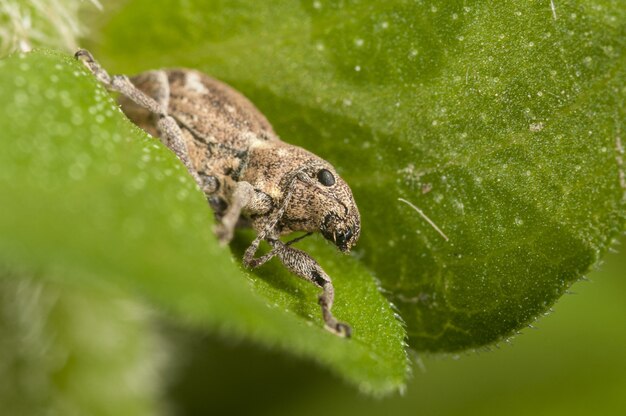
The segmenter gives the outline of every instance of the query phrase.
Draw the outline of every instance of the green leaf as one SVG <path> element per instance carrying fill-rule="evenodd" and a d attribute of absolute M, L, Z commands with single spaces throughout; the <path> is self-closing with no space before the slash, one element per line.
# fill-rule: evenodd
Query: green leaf
<path fill-rule="evenodd" d="M 624 181 L 621 135 L 626 129 L 625 100 L 626 9 L 620 1 L 474 1 L 289 1 L 166 1 L 132 0 L 110 18 L 93 49 L 109 68 L 126 74 L 166 66 L 193 66 L 235 85 L 257 103 L 285 140 L 305 146 L 335 164 L 352 187 L 363 216 L 363 230 L 358 252 L 361 263 L 376 274 L 408 325 L 411 346 L 419 350 L 452 351 L 489 344 L 510 336 L 545 312 L 570 285 L 589 270 L 624 226 Z M 420 207 L 448 237 L 447 241 L 399 197 Z"/>
<path fill-rule="evenodd" d="M 129 122 L 117 107 L 111 96 L 82 65 L 70 56 L 46 51 L 11 57 L 0 62 L 0 105 L 6 110 L 0 120 L 0 189 L 2 212 L 0 216 L 0 262 L 66 282 L 92 286 L 111 285 L 138 295 L 181 322 L 214 330 L 230 337 L 244 337 L 317 361 L 367 392 L 385 394 L 403 386 L 407 369 L 403 329 L 369 273 L 356 260 L 341 255 L 318 238 L 302 247 L 323 259 L 322 264 L 336 283 L 335 315 L 353 326 L 354 336 L 348 341 L 324 331 L 315 288 L 276 265 L 264 266 L 258 276 L 244 273 L 226 248 L 220 248 L 212 232 L 213 218 L 204 196 L 173 154 L 158 142 Z M 250 243 L 250 234 L 240 234 L 236 247 Z"/>

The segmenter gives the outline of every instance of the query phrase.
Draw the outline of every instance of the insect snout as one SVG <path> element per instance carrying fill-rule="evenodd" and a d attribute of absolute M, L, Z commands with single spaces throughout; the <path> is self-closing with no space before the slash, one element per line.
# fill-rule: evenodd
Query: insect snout
<path fill-rule="evenodd" d="M 352 237 L 354 233 L 353 232 L 351 228 L 347 228 L 346 230 L 338 230 L 336 233 L 336 244 L 342 252 L 343 251 L 348 251 L 349 244 Z"/>
<path fill-rule="evenodd" d="M 348 252 L 358 239 L 359 233 L 358 225 L 354 224 L 353 226 L 350 222 L 331 213 L 325 216 L 324 220 L 320 228 L 322 235 L 328 240 L 334 243 L 341 252 Z"/>

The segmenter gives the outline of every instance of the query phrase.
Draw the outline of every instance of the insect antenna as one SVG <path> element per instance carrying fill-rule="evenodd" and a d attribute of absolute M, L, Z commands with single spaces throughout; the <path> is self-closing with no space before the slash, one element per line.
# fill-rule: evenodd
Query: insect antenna
<path fill-rule="evenodd" d="M 313 233 L 311 232 L 309 232 L 301 236 L 295 238 L 285 243 L 286 246 L 289 246 L 303 239 L 312 235 Z"/>

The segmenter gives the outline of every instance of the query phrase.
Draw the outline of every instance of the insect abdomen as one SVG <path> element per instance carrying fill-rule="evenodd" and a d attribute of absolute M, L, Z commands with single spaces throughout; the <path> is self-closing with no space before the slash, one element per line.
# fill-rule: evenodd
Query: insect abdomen
<path fill-rule="evenodd" d="M 254 140 L 278 140 L 270 124 L 260 111 L 244 96 L 227 85 L 195 70 L 183 69 L 174 69 L 159 71 L 148 71 L 131 78 L 132 84 L 158 102 L 167 103 L 167 110 L 183 129 L 192 127 L 196 134 L 198 140 L 216 142 L 235 150 L 245 152 Z M 140 108 L 129 100 L 121 96 L 120 103 L 125 113 L 136 124 L 155 135 L 154 121 L 146 110 Z M 164 91 L 163 84 L 166 78 L 168 82 Z"/>

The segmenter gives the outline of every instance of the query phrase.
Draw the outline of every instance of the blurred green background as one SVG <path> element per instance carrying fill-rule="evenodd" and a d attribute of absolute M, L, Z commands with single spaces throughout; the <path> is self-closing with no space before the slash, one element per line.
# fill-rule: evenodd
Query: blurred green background
<path fill-rule="evenodd" d="M 626 301 L 626 254 L 620 248 L 620 254 L 607 254 L 604 265 L 589 275 L 588 280 L 574 284 L 571 295 L 565 295 L 554 307 L 554 312 L 540 319 L 533 328 L 526 329 L 509 343 L 491 350 L 452 356 L 418 356 L 413 376 L 404 395 L 380 400 L 362 396 L 327 373 L 305 362 L 258 349 L 246 344 L 234 344 L 195 334 L 187 334 L 188 365 L 179 368 L 179 377 L 170 384 L 169 393 L 181 414 L 189 414 L 322 415 L 349 414 L 372 415 L 472 415 L 498 414 L 527 415 L 623 415 L 626 410 Z"/>

